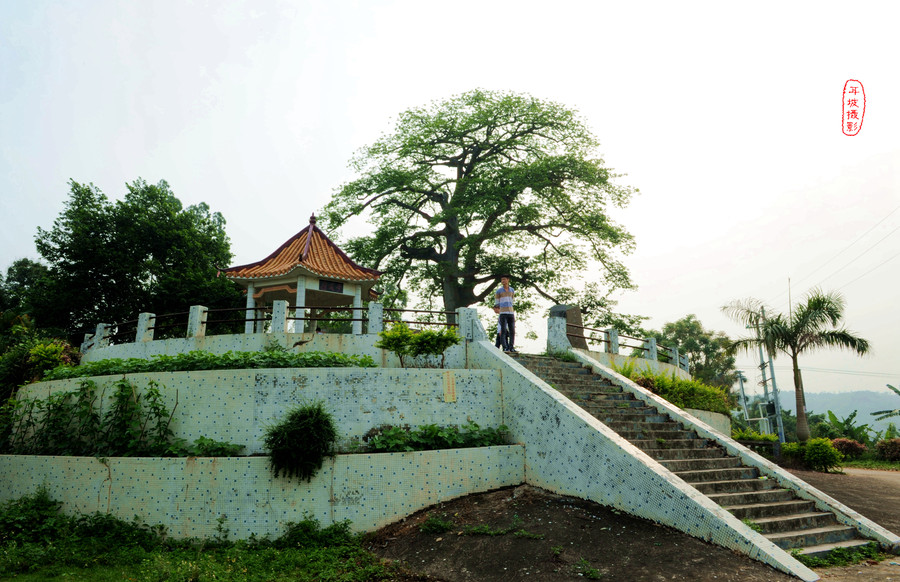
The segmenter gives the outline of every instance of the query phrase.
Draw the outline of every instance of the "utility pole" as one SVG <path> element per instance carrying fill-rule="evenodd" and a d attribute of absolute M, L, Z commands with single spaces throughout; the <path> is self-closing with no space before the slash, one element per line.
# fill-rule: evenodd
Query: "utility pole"
<path fill-rule="evenodd" d="M 772 382 L 773 401 L 775 406 L 776 425 L 780 444 L 785 442 L 782 413 L 781 411 L 780 400 L 775 377 L 772 352 L 769 351 L 767 345 L 768 361 L 768 365 Z M 761 315 L 765 321 L 765 309 L 761 307 Z"/>
<path fill-rule="evenodd" d="M 745 393 L 744 386 L 744 382 L 746 379 L 742 371 L 738 370 L 737 373 L 737 377 L 739 384 L 739 390 L 741 399 L 741 403 L 745 419 L 749 423 L 750 418 L 747 406 L 747 399 Z"/>

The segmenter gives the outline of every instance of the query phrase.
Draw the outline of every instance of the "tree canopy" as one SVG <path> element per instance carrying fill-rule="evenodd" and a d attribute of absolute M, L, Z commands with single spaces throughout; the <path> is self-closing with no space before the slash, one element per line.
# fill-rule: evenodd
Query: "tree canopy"
<path fill-rule="evenodd" d="M 164 180 L 153 186 L 140 179 L 128 186 L 123 200 L 112 202 L 95 186 L 70 182 L 70 198 L 50 230 L 39 229 L 35 240 L 38 252 L 48 264 L 47 273 L 28 292 L 36 324 L 43 328 L 58 328 L 70 337 L 92 330 L 98 322 L 115 323 L 133 319 L 143 310 L 158 313 L 184 312 L 191 304 L 203 304 L 212 307 L 238 306 L 239 293 L 229 280 L 217 277 L 217 268 L 227 265 L 232 257 L 221 214 L 212 212 L 205 203 L 184 208 Z"/>
<path fill-rule="evenodd" d="M 328 226 L 336 230 L 352 217 L 364 214 L 376 228 L 372 235 L 352 238 L 343 246 L 358 262 L 383 271 L 386 288 L 399 293 L 410 287 L 428 302 L 440 299 L 446 311 L 487 301 L 504 273 L 510 276 L 517 293 L 517 308 L 527 308 L 537 296 L 557 303 L 573 296 L 578 273 L 590 270 L 605 293 L 633 287 L 629 274 L 619 257 L 633 248 L 632 236 L 608 217 L 608 206 L 625 207 L 635 190 L 612 182 L 617 177 L 596 154 L 597 142 L 578 114 L 562 105 L 519 94 L 474 90 L 428 106 L 402 112 L 393 131 L 360 151 L 350 164 L 360 177 L 342 186 L 324 210 Z"/>
<path fill-rule="evenodd" d="M 677 348 L 680 354 L 687 355 L 691 374 L 693 378 L 709 385 L 730 389 L 737 379 L 734 356 L 730 351 L 732 342 L 724 333 L 706 330 L 694 314 L 690 314 L 674 322 L 666 323 L 661 331 L 644 331 L 645 336 L 656 338 L 659 345 Z"/>
<path fill-rule="evenodd" d="M 797 437 L 801 442 L 810 439 L 810 431 L 805 404 L 804 386 L 798 360 L 800 354 L 811 352 L 821 348 L 835 348 L 851 350 L 862 356 L 868 352 L 870 342 L 841 327 L 845 305 L 843 297 L 835 292 L 825 293 L 818 289 L 814 289 L 786 315 L 767 310 L 762 303 L 754 299 L 732 302 L 721 309 L 737 321 L 756 328 L 757 335 L 736 340 L 732 349 L 748 351 L 762 343 L 772 355 L 781 351 L 791 357 L 797 414 Z"/>

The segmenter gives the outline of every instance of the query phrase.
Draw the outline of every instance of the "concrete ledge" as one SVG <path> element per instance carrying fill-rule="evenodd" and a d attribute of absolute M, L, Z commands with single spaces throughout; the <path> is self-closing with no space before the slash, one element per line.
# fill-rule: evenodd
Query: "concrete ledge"
<path fill-rule="evenodd" d="M 524 447 L 517 445 L 400 453 L 340 455 L 328 460 L 311 482 L 272 476 L 267 457 L 191 458 L 113 458 L 29 456 L 0 455 L 0 502 L 34 493 L 39 486 L 46 485 L 52 498 L 62 502 L 65 513 L 110 513 L 128 521 L 136 515 L 151 525 L 162 524 L 175 538 L 215 536 L 219 517 L 223 515 L 234 539 L 247 539 L 251 535 L 276 537 L 283 533 L 285 524 L 302 520 L 306 514 L 316 518 L 324 525 L 349 519 L 355 531 L 374 530 L 431 505 L 467 495 L 524 483 Z"/>

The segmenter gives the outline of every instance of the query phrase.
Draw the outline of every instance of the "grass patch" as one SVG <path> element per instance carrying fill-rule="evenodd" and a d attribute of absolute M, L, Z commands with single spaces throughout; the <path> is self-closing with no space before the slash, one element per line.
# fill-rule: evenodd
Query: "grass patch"
<path fill-rule="evenodd" d="M 364 537 L 350 532 L 348 521 L 322 527 L 316 519 L 309 518 L 288 525 L 284 534 L 273 541 L 267 538 L 230 542 L 227 538 L 227 529 L 220 522 L 219 535 L 212 539 L 170 540 L 159 527 L 152 527 L 137 521 L 129 522 L 104 514 L 69 516 L 60 513 L 60 504 L 49 497 L 45 489 L 34 494 L 0 505 L 0 579 L 15 578 L 19 580 L 41 580 L 63 578 L 71 580 L 156 582 L 162 580 L 181 580 L 363 582 L 395 579 L 401 571 L 399 567 L 386 564 L 363 548 Z"/>
<path fill-rule="evenodd" d="M 849 468 L 871 469 L 875 470 L 894 471 L 900 471 L 900 463 L 875 459 L 857 459 L 855 460 L 846 460 L 842 462 L 842 467 Z"/>
<path fill-rule="evenodd" d="M 857 549 L 847 548 L 836 548 L 829 553 L 826 557 L 822 558 L 804 555 L 800 549 L 791 550 L 791 555 L 806 566 L 810 568 L 823 568 L 853 565 L 868 560 L 881 561 L 889 556 L 881 552 L 878 546 L 874 541 Z"/>

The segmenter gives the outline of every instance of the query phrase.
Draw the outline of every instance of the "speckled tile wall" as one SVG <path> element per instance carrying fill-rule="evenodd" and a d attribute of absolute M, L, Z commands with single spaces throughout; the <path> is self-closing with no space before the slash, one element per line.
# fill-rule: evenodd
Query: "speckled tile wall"
<path fill-rule="evenodd" d="M 214 458 L 113 458 L 103 461 L 86 457 L 0 456 L 0 502 L 33 493 L 41 484 L 48 487 L 51 497 L 64 502 L 65 512 L 109 512 L 129 521 L 136 514 L 149 524 L 164 524 L 173 537 L 214 537 L 220 516 L 224 516 L 233 539 L 246 539 L 252 534 L 275 537 L 282 533 L 287 522 L 298 521 L 310 514 L 324 525 L 349 518 L 355 531 L 370 531 L 431 505 L 466 495 L 524 482 L 524 451 L 522 445 L 401 453 L 339 455 L 329 460 L 310 483 L 284 477 L 273 477 L 266 457 Z"/>
<path fill-rule="evenodd" d="M 152 380 L 158 383 L 167 407 L 175 412 L 171 426 L 176 437 L 192 442 L 200 436 L 246 446 L 242 454 L 261 454 L 265 427 L 277 421 L 291 408 L 303 403 L 322 401 L 334 416 L 343 448 L 353 438 L 360 438 L 372 428 L 385 424 L 418 426 L 424 424 L 459 425 L 472 421 L 483 427 L 496 427 L 503 423 L 499 374 L 492 370 L 458 370 L 379 368 L 309 368 L 305 369 L 230 370 L 127 375 L 128 379 L 141 390 Z M 81 380 L 61 380 L 35 384 L 24 389 L 23 396 L 44 399 L 51 393 L 76 391 Z M 95 377 L 99 393 L 106 389 L 107 396 L 113 391 L 107 387 L 121 377 Z"/>

